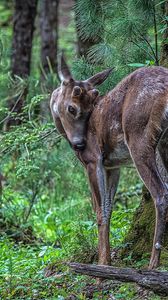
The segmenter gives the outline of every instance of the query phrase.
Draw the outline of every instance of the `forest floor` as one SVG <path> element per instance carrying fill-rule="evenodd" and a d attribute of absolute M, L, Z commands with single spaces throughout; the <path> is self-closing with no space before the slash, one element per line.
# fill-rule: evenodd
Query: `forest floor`
<path fill-rule="evenodd" d="M 95 215 L 91 209 L 90 198 L 85 177 L 82 168 L 79 164 L 74 167 L 72 163 L 74 158 L 71 152 L 67 154 L 68 158 L 67 165 L 63 166 L 59 160 L 67 143 L 63 143 L 54 153 L 51 160 L 53 170 L 58 172 L 57 187 L 56 192 L 59 194 L 51 193 L 51 185 L 46 194 L 46 189 L 40 194 L 26 223 L 23 218 L 27 201 L 23 194 L 9 186 L 9 184 L 4 186 L 3 195 L 3 220 L 0 214 L 0 299 L 5 300 L 41 300 L 87 300 L 91 299 L 96 300 L 161 300 L 166 298 L 162 297 L 138 287 L 136 284 L 122 283 L 115 281 L 103 281 L 101 285 L 97 286 L 96 279 L 85 276 L 74 274 L 68 266 L 69 262 L 97 263 L 97 228 Z M 110 240 L 112 259 L 113 265 L 139 268 L 146 267 L 149 261 L 149 254 L 145 253 L 143 257 L 140 261 L 133 261 L 130 253 L 121 261 L 120 257 L 117 253 L 124 245 L 124 238 L 129 230 L 133 214 L 136 208 L 135 204 L 138 205 L 137 201 L 141 196 L 141 190 L 142 186 L 134 170 L 130 169 L 123 169 L 115 204 L 110 232 Z M 57 170 L 58 166 L 62 169 Z"/>
<path fill-rule="evenodd" d="M 89 299 L 98 300 L 98 299 L 105 300 L 146 300 L 166 300 L 168 297 L 161 297 L 148 290 L 143 289 L 135 284 L 123 283 L 116 281 L 105 280 L 99 285 L 96 284 L 96 279 L 72 273 L 68 266 L 68 260 L 61 260 L 61 249 L 37 243 L 30 245 L 24 245 L 21 243 L 18 245 L 12 243 L 6 240 L 6 244 L 1 240 L 1 250 L 0 261 L 1 265 L 0 270 L 0 299 L 6 300 L 11 299 L 16 299 L 20 300 L 24 299 L 29 300 L 35 299 L 56 300 L 85 300 Z M 117 258 L 116 262 L 117 264 L 121 263 Z M 10 254 L 10 260 L 6 257 Z"/>
<path fill-rule="evenodd" d="M 4 227 L 0 233 L 0 299 L 5 300 L 15 299 L 18 300 L 38 300 L 42 299 L 47 300 L 87 300 L 91 299 L 96 300 L 157 300 L 168 299 L 168 297 L 163 297 L 156 295 L 152 292 L 140 288 L 136 284 L 105 280 L 98 286 L 96 283 L 96 279 L 81 275 L 74 274 L 67 264 L 73 262 L 96 263 L 97 259 L 97 228 L 94 215 L 91 210 L 89 199 L 81 199 L 76 195 L 76 199 L 74 203 L 74 197 L 65 202 L 53 202 L 51 212 L 47 209 L 46 202 L 43 210 L 41 202 L 37 203 L 27 226 L 24 225 L 19 228 L 14 225 L 6 229 Z M 135 198 L 137 198 L 140 192 L 140 186 L 135 184 L 136 180 L 131 170 L 126 170 L 127 182 L 131 187 L 128 193 L 125 188 L 125 178 L 120 184 L 117 198 L 127 206 L 128 200 L 130 208 L 126 209 L 119 205 L 113 212 L 111 231 L 111 247 L 112 265 L 132 267 L 136 268 L 147 267 L 149 259 L 145 252 L 143 258 L 138 261 L 133 261 L 130 253 L 125 259 L 121 260 L 118 250 L 123 247 L 123 238 L 128 230 L 133 211 L 132 206 Z M 10 211 L 10 202 L 5 210 L 8 215 Z M 76 209 L 79 213 L 76 217 Z M 72 185 L 76 182 L 71 181 Z M 40 216 L 39 211 L 38 207 L 40 207 Z M 33 232 L 31 229 L 33 224 Z"/>

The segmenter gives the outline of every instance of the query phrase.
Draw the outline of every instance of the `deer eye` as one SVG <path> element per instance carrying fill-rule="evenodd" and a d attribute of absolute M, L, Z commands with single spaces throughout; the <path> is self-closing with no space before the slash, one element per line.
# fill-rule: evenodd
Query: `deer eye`
<path fill-rule="evenodd" d="M 68 108 L 68 112 L 75 116 L 76 114 L 76 110 L 73 106 L 69 105 Z"/>

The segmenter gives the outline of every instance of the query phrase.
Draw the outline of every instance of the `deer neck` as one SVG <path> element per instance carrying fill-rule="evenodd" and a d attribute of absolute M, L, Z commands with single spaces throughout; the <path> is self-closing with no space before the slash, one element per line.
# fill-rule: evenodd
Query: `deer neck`
<path fill-rule="evenodd" d="M 99 147 L 100 151 L 104 157 L 104 165 L 110 168 L 114 165 L 114 166 L 118 166 L 124 164 L 130 164 L 130 159 L 129 152 L 124 140 L 124 134 L 122 126 L 122 115 L 124 100 L 128 92 L 130 84 L 128 77 L 119 84 L 111 91 L 107 94 L 99 99 L 94 109 L 90 118 L 88 130 L 90 130 L 97 140 L 97 143 Z"/>
<path fill-rule="evenodd" d="M 105 145 L 109 143 L 109 137 L 113 137 L 114 140 L 115 136 L 121 139 L 121 134 L 123 134 L 122 123 L 122 113 L 124 102 L 124 100 L 126 96 L 129 91 L 131 77 L 129 76 L 123 80 L 111 91 L 104 96 L 99 98 L 94 109 L 90 118 L 89 127 L 100 140 L 104 141 Z"/>

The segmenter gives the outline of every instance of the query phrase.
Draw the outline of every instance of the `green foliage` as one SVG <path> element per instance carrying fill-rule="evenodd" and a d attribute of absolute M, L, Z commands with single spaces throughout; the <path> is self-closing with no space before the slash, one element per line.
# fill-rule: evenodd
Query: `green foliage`
<path fill-rule="evenodd" d="M 76 5 L 77 23 L 80 35 L 84 39 L 95 38 L 95 44 L 88 50 L 88 59 L 95 64 L 103 63 L 104 66 L 115 66 L 119 70 L 124 67 L 125 71 L 125 75 L 129 71 L 128 64 L 136 62 L 140 63 L 144 63 L 145 59 L 152 60 L 157 64 L 159 60 L 158 47 L 160 40 L 161 31 L 165 30 L 165 26 L 162 22 L 163 19 L 162 14 L 162 4 L 159 0 L 153 1 L 135 1 L 131 0 L 119 1 L 121 0 L 113 1 L 98 1 L 95 5 L 94 1 L 87 1 L 77 0 Z M 97 36 L 99 37 L 97 42 Z"/>
<path fill-rule="evenodd" d="M 121 286 L 115 295 L 115 297 L 117 300 L 120 299 L 126 299 L 130 300 L 135 298 L 133 297 L 136 297 L 136 287 L 135 289 L 134 285 L 130 284 L 122 284 Z"/>
<path fill-rule="evenodd" d="M 97 2 L 93 1 L 86 0 L 84 1 L 78 0 L 76 1 L 75 10 L 77 22 L 77 26 L 79 30 L 80 37 L 84 40 L 91 38 L 96 41 L 100 39 L 103 32 L 103 24 L 104 18 L 102 11 L 101 1 L 100 0 L 96 1 Z"/>
<path fill-rule="evenodd" d="M 112 297 L 112 299 L 133 300 L 137 299 L 141 300 L 143 296 L 137 294 L 137 289 L 135 285 L 131 284 L 122 284 L 120 285 L 115 283 L 107 282 L 101 288 L 96 285 L 95 279 L 88 278 L 78 275 L 78 277 L 70 272 L 65 261 L 62 260 L 61 249 L 57 247 L 53 247 L 52 245 L 43 245 L 38 243 L 34 246 L 30 245 L 24 246 L 22 244 L 18 245 L 14 245 L 9 239 L 4 238 L 0 240 L 0 297 L 5 300 L 12 299 L 22 300 L 41 299 L 55 300 L 56 299 L 67 299 L 71 297 L 76 300 L 81 299 L 106 300 Z M 149 300 L 160 300 L 165 299 L 150 292 L 147 298 Z"/>
<path fill-rule="evenodd" d="M 10 18 L 12 17 L 12 12 L 11 7 L 6 6 L 6 8 L 4 4 L 6 3 L 1 3 L 0 6 L 0 16 L 1 14 L 0 26 L 3 26 L 10 22 Z"/>

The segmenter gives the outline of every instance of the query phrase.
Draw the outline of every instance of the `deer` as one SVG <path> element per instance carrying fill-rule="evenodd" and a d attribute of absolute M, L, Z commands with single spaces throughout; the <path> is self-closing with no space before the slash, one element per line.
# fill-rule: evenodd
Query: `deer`
<path fill-rule="evenodd" d="M 87 79 L 82 81 L 74 79 L 63 54 L 60 59 L 59 70 L 59 76 L 61 80 L 61 85 L 57 89 L 53 91 L 50 102 L 51 113 L 57 129 L 68 142 L 74 151 L 77 157 L 83 165 L 88 176 L 91 191 L 93 206 L 97 216 L 98 234 L 98 264 L 107 265 L 111 263 L 110 251 L 109 232 L 110 222 L 115 194 L 117 190 L 120 174 L 120 170 L 122 166 L 134 165 L 141 179 L 150 193 L 154 202 L 156 215 L 155 230 L 152 249 L 151 256 L 148 268 L 153 269 L 159 266 L 161 251 L 163 242 L 166 223 L 166 216 L 168 212 L 168 187 L 158 168 L 157 157 L 159 155 L 164 169 L 168 172 L 168 157 L 167 152 L 168 138 L 168 69 L 159 66 L 143 67 L 136 70 L 127 76 L 105 95 L 101 96 L 96 88 L 105 81 L 112 72 L 112 68 L 107 69 L 94 75 Z"/>

